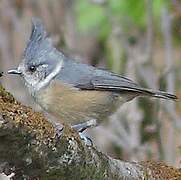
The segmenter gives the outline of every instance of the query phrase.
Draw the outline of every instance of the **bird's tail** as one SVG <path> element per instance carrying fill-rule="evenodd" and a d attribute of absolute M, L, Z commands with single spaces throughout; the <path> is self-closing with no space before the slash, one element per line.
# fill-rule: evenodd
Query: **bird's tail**
<path fill-rule="evenodd" d="M 152 96 L 153 97 L 165 99 L 176 100 L 178 99 L 176 95 L 172 94 L 162 91 L 156 91 L 149 89 L 143 89 L 145 88 L 141 89 L 141 90 L 143 94 L 143 95 Z"/>

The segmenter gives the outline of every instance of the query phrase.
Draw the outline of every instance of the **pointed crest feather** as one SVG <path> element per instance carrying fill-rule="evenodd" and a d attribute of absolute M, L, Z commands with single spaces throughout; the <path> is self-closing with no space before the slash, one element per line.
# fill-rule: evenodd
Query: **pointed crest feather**
<path fill-rule="evenodd" d="M 30 38 L 30 41 L 39 41 L 45 38 L 46 38 L 46 32 L 43 25 L 42 21 L 39 19 L 34 17 L 33 19 L 32 17 L 32 30 Z"/>
<path fill-rule="evenodd" d="M 29 40 L 27 44 L 27 46 L 24 52 L 24 58 L 29 61 L 32 59 L 36 59 L 39 56 L 46 51 L 50 50 L 52 47 L 51 39 L 47 37 L 47 34 L 42 22 L 39 18 L 32 18 L 32 29 L 31 34 Z"/>

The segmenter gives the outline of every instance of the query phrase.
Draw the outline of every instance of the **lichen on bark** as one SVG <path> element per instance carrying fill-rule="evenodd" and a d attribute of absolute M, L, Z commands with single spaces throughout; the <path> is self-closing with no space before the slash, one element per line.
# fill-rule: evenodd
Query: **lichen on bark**
<path fill-rule="evenodd" d="M 119 179 L 152 179 L 152 177 L 158 177 L 157 170 L 160 169 L 165 173 L 160 173 L 161 179 L 164 179 L 168 177 L 171 179 L 177 179 L 181 178 L 181 171 L 172 167 L 163 164 L 147 162 L 143 163 L 126 162 L 119 160 L 117 160 L 105 155 L 92 146 L 87 146 L 80 138 L 77 132 L 70 128 L 69 126 L 65 125 L 62 135 L 58 138 L 52 125 L 41 113 L 32 111 L 32 109 L 23 105 L 15 100 L 13 96 L 10 93 L 6 92 L 4 88 L 0 86 L 0 163 L 0 173 L 10 174 L 15 173 L 12 179 L 33 179 L 54 180 L 61 179 L 59 180 L 70 179 L 94 180 Z M 167 172 L 169 171 L 169 177 Z"/>

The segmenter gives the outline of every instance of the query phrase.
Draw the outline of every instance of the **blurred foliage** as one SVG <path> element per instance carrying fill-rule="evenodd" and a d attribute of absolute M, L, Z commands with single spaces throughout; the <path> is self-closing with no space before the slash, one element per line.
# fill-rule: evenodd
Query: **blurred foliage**
<path fill-rule="evenodd" d="M 145 17 L 144 4 L 145 6 L 144 0 L 139 0 L 136 4 L 134 0 L 126 1 L 122 1 L 110 0 L 109 3 L 109 7 L 111 10 L 112 14 L 119 17 L 120 21 L 126 25 L 129 21 L 130 24 L 134 24 L 139 26 L 142 27 L 145 25 Z"/>
<path fill-rule="evenodd" d="M 181 46 L 181 16 L 174 18 L 173 23 L 173 27 L 172 32 L 174 39 L 174 43 L 179 46 L 180 44 Z"/>
<path fill-rule="evenodd" d="M 118 64 L 114 65 L 115 57 L 113 48 L 110 48 L 108 44 L 112 46 L 116 42 L 112 43 L 108 42 L 109 39 L 112 34 L 111 32 L 115 22 L 120 26 L 122 32 L 126 35 L 126 39 L 130 44 L 135 45 L 137 41 L 136 33 L 143 34 L 147 31 L 147 25 L 148 19 L 147 21 L 148 13 L 147 7 L 148 0 L 140 0 L 135 2 L 135 0 L 127 0 L 129 1 L 121 0 L 105 0 L 104 3 L 96 3 L 96 1 L 86 0 L 76 0 L 75 3 L 75 9 L 77 28 L 78 32 L 87 34 L 91 33 L 91 35 L 95 35 L 100 45 L 102 51 L 106 54 L 106 58 L 107 66 L 113 70 L 113 71 L 118 72 L 122 71 L 124 68 L 125 55 L 124 52 L 120 52 L 120 58 L 122 64 Z M 155 29 L 154 33 L 158 40 L 162 40 L 161 29 L 160 31 L 161 22 L 161 18 L 163 7 L 165 6 L 171 9 L 171 0 L 152 0 L 152 8 L 154 28 Z M 120 51 L 124 48 L 118 44 L 114 46 L 119 46 Z M 115 69 L 114 67 L 118 67 Z M 118 66 L 123 66 L 119 67 Z"/>
<path fill-rule="evenodd" d="M 78 0 L 80 1 L 75 5 L 77 5 L 76 8 L 78 20 L 78 26 L 80 29 L 81 30 L 85 31 L 95 27 L 103 25 L 103 23 L 105 19 L 104 11 L 103 7 L 95 5 L 96 4 L 89 3 L 89 1 L 82 0 Z"/>
<path fill-rule="evenodd" d="M 78 30 L 82 32 L 89 32 L 96 29 L 100 31 L 98 33 L 101 39 L 102 38 L 104 39 L 109 33 L 110 27 L 105 11 L 105 7 L 92 3 L 88 1 L 82 0 L 77 0 L 76 3 L 75 7 L 77 18 L 76 17 L 78 28 Z"/>
<path fill-rule="evenodd" d="M 103 33 L 107 32 L 107 36 L 109 31 L 106 31 L 106 29 L 111 26 L 107 24 L 111 23 L 109 22 L 107 18 L 109 15 L 119 19 L 121 25 L 122 23 L 124 28 L 129 28 L 130 25 L 135 26 L 141 28 L 145 28 L 147 23 L 146 19 L 146 15 L 147 11 L 145 11 L 146 5 L 144 4 L 146 4 L 145 0 L 140 0 L 135 3 L 135 0 L 131 0 L 127 1 L 123 0 L 110 0 L 108 1 L 104 4 L 97 4 L 90 1 L 81 0 L 77 0 L 79 1 L 76 1 L 76 6 L 77 22 L 79 30 L 85 32 L 97 28 Z M 164 6 L 169 6 L 170 2 L 169 0 L 154 0 L 153 3 L 153 15 L 155 20 L 159 20 L 160 18 L 161 12 L 161 8 Z"/>

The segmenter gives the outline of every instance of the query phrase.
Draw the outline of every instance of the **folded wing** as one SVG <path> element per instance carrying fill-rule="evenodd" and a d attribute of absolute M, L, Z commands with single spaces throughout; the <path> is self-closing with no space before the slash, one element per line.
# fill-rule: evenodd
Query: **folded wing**
<path fill-rule="evenodd" d="M 178 98 L 174 95 L 161 91 L 155 91 L 151 89 L 149 89 L 143 88 L 136 83 L 129 79 L 111 72 L 93 67 L 85 64 L 77 63 L 74 61 L 66 61 L 65 64 L 64 68 L 61 73 L 60 73 L 58 78 L 68 84 L 70 84 L 74 87 L 78 88 L 82 90 L 88 90 L 107 91 L 111 91 L 117 93 L 135 93 L 135 95 L 148 96 L 167 99 L 172 99 L 174 100 Z"/>

